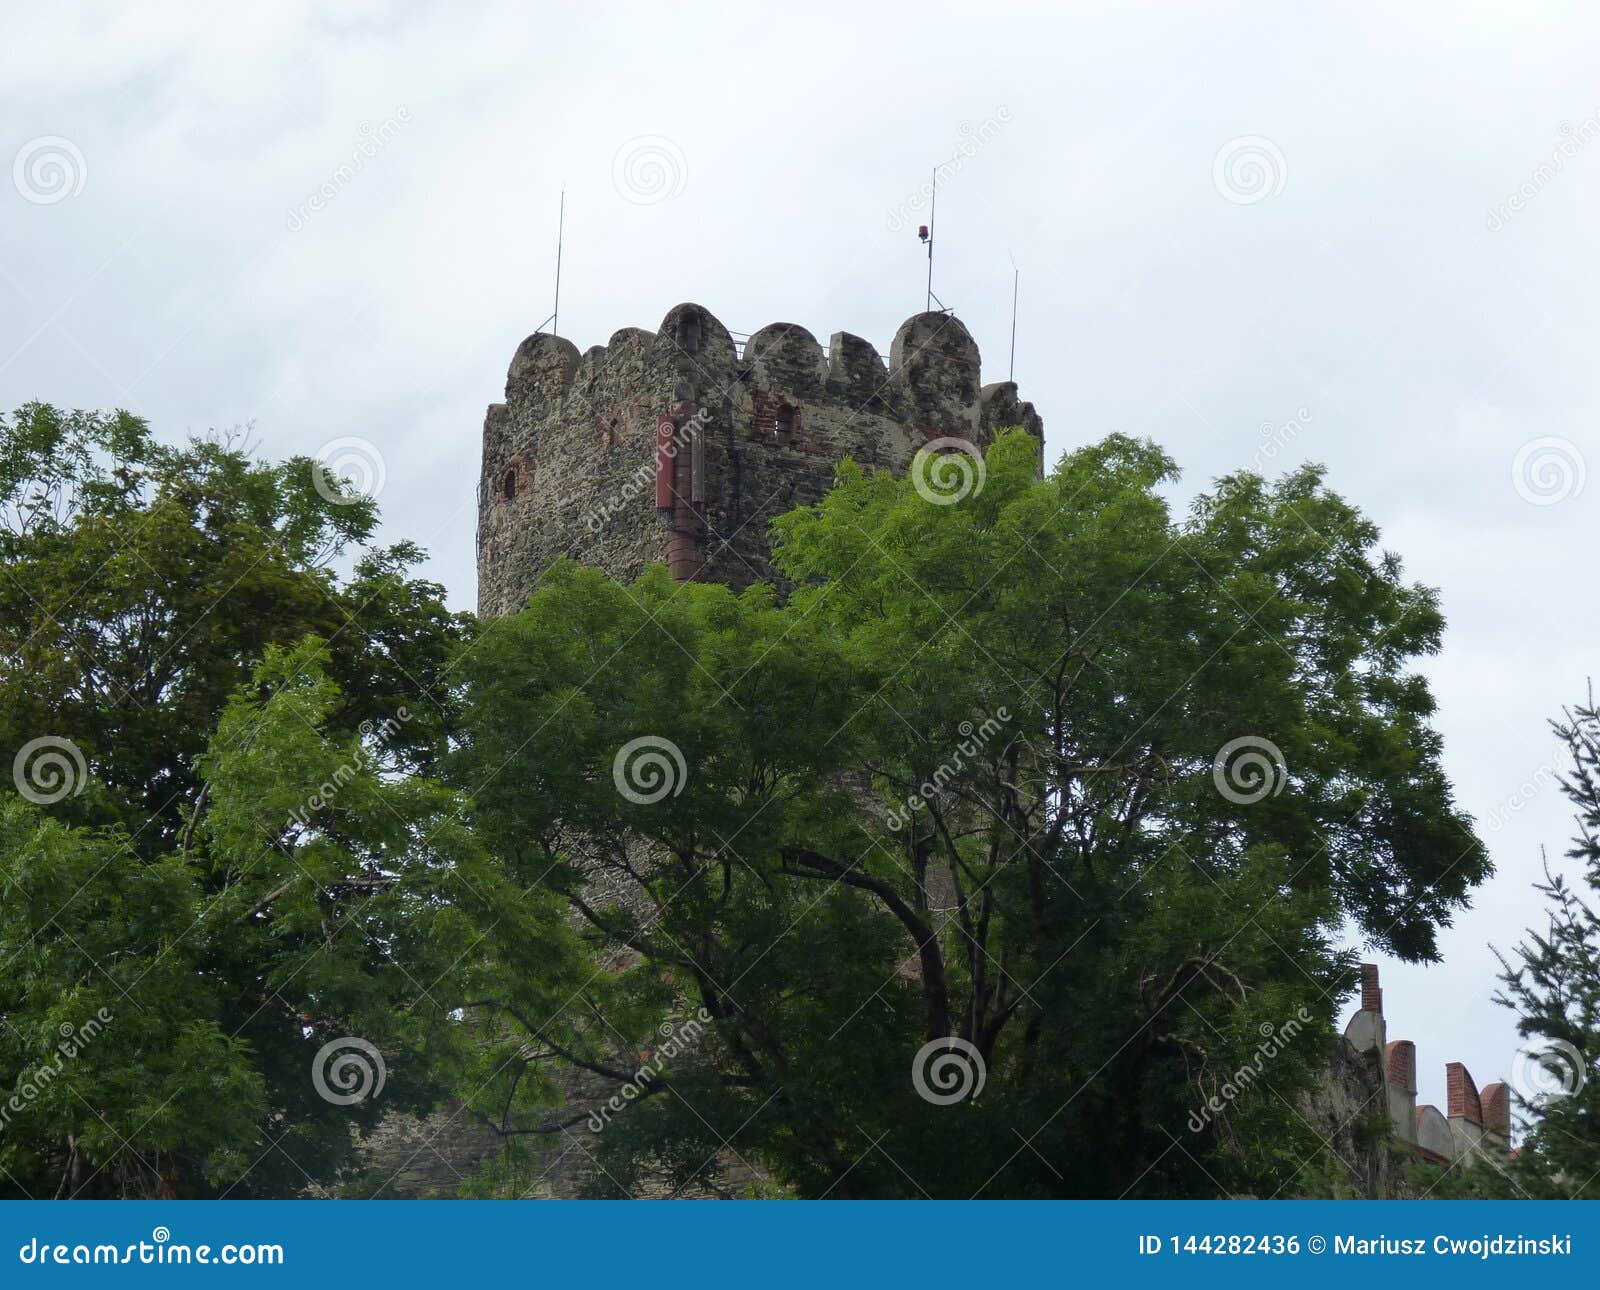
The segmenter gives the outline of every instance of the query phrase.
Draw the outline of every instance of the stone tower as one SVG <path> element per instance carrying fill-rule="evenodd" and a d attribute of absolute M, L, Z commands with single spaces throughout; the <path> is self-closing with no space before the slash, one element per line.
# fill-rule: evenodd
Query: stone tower
<path fill-rule="evenodd" d="M 485 617 L 517 611 L 525 603 L 546 564 L 564 554 L 626 581 L 652 562 L 667 562 L 675 577 L 722 582 L 737 588 L 773 578 L 768 527 L 774 517 L 819 500 L 833 482 L 835 466 L 847 456 L 864 466 L 904 471 L 920 448 L 934 440 L 958 438 L 982 449 L 1000 429 L 1021 425 L 1042 439 L 1042 421 L 1010 382 L 981 385 L 978 347 L 954 315 L 924 312 L 905 321 L 892 342 L 887 365 L 867 340 L 835 332 L 826 351 L 803 326 L 774 322 L 739 342 L 707 309 L 688 302 L 670 310 L 655 333 L 629 327 L 582 354 L 564 337 L 538 332 L 519 344 L 508 369 L 505 402 L 489 405 L 484 427 L 478 525 L 478 609 Z"/>

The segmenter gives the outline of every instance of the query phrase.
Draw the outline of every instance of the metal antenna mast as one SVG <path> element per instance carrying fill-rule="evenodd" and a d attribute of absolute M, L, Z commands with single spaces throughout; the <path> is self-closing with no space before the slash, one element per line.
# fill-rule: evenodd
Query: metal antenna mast
<path fill-rule="evenodd" d="M 925 305 L 925 311 L 931 312 L 934 304 L 939 303 L 941 314 L 948 311 L 932 290 L 933 262 L 933 230 L 937 183 L 938 167 L 932 171 L 932 182 L 930 186 L 930 201 L 929 224 L 919 226 L 918 235 L 927 248 L 928 262 L 928 270 Z"/>
<path fill-rule="evenodd" d="M 553 314 L 541 323 L 536 330 L 542 333 L 547 323 L 551 329 L 551 334 L 558 334 L 559 304 L 562 257 L 564 238 L 564 185 L 561 191 L 558 219 L 558 240 L 555 279 L 555 294 Z"/>
<path fill-rule="evenodd" d="M 1008 381 L 1014 381 L 1014 369 L 1018 294 L 1019 288 L 1020 272 L 1016 267 L 1013 259 L 1014 275 L 1013 302 L 1011 326 L 1010 359 L 1008 373 Z"/>
<path fill-rule="evenodd" d="M 554 311 L 552 315 L 552 334 L 559 334 L 559 303 L 561 272 L 562 253 L 564 240 L 564 185 L 561 191 L 558 219 L 558 249 L 556 266 L 555 283 Z"/>

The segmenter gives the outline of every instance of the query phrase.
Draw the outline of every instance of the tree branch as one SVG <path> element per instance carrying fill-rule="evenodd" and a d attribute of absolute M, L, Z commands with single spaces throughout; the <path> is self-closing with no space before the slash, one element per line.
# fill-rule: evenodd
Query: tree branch
<path fill-rule="evenodd" d="M 825 856 L 801 846 L 785 846 L 780 851 L 785 864 L 803 865 L 816 872 L 790 868 L 785 870 L 799 877 L 831 879 L 875 894 L 907 930 L 917 947 L 922 968 L 923 990 L 928 1009 L 927 1033 L 930 1040 L 950 1035 L 948 985 L 936 933 L 888 884 L 852 867 L 848 868 Z"/>

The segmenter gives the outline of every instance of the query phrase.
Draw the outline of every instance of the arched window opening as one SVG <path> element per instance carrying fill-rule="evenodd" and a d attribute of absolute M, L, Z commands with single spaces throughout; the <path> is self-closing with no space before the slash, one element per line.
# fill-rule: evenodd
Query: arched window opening
<path fill-rule="evenodd" d="M 515 498 L 518 486 L 517 471 L 514 466 L 506 470 L 501 483 L 501 493 L 504 501 L 510 501 Z"/>
<path fill-rule="evenodd" d="M 774 418 L 774 434 L 776 438 L 786 441 L 792 439 L 794 433 L 796 416 L 796 409 L 788 403 L 782 403 L 778 408 Z"/>

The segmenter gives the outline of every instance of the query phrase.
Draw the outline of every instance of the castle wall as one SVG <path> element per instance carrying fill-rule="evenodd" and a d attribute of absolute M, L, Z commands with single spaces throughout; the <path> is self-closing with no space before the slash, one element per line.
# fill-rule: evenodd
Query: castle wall
<path fill-rule="evenodd" d="M 982 386 L 978 349 L 961 322 L 949 314 L 916 314 L 896 334 L 887 365 L 867 340 L 835 332 L 826 350 L 805 328 L 781 322 L 761 328 L 742 345 L 701 305 L 681 304 L 669 312 L 655 332 L 627 328 L 582 354 L 566 339 L 540 333 L 521 342 L 508 369 L 505 403 L 490 405 L 484 424 L 478 536 L 479 612 L 488 616 L 519 610 L 552 560 L 564 555 L 629 581 L 651 562 L 667 561 L 676 576 L 743 586 L 774 578 L 768 528 L 774 517 L 822 498 L 845 456 L 867 467 L 904 471 L 922 446 L 940 438 L 963 439 L 981 450 L 1003 428 L 1020 424 L 1042 438 L 1042 421 L 1009 382 Z"/>
<path fill-rule="evenodd" d="M 1453 1062 L 1446 1065 L 1448 1115 L 1429 1104 L 1417 1105 L 1416 1048 L 1410 1041 L 1388 1042 L 1377 965 L 1366 964 L 1362 965 L 1362 1006 L 1346 1025 L 1345 1040 L 1353 1051 L 1382 1057 L 1376 1068 L 1381 1082 L 1393 1141 L 1411 1146 L 1438 1163 L 1456 1164 L 1489 1150 L 1507 1151 L 1510 1137 L 1510 1101 L 1508 1087 L 1501 1082 L 1488 1086 L 1481 1097 L 1470 1073 L 1462 1063 Z"/>

